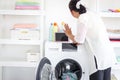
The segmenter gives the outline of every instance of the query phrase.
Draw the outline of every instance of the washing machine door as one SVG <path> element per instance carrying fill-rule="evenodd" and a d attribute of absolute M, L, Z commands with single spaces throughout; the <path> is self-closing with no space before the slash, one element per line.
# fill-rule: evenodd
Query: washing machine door
<path fill-rule="evenodd" d="M 43 57 L 39 63 L 37 70 L 36 76 L 36 80 L 50 80 L 51 67 L 51 63 L 48 58 L 44 57 L 44 59 Z"/>
<path fill-rule="evenodd" d="M 63 60 L 62 60 L 56 65 L 55 70 L 55 75 L 57 79 L 58 80 L 64 80 L 63 77 L 64 75 L 62 74 L 66 73 L 70 73 L 70 77 L 71 76 L 74 77 L 75 77 L 75 76 L 71 74 L 72 73 L 74 73 L 76 75 L 77 79 L 71 79 L 74 80 L 80 80 L 82 75 L 82 69 L 79 63 L 76 61 L 72 59 L 65 59 Z"/>

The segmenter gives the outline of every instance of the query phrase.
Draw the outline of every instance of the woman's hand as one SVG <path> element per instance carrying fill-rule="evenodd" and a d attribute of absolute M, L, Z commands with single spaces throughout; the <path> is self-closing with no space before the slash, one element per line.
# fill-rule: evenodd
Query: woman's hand
<path fill-rule="evenodd" d="M 72 28 L 69 28 L 68 24 L 66 24 L 64 26 L 65 30 L 64 31 L 65 33 L 69 38 L 72 34 L 73 36 L 71 29 Z"/>

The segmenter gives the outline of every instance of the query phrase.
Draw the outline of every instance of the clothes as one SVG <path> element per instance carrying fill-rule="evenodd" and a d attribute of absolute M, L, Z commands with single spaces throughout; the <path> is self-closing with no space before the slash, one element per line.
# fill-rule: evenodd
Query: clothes
<path fill-rule="evenodd" d="M 90 76 L 90 80 L 111 80 L 111 76 L 110 71 L 111 73 L 111 68 L 108 68 L 104 70 L 99 70 L 91 75 Z"/>
<path fill-rule="evenodd" d="M 77 29 L 77 35 L 75 37 L 76 41 L 80 43 L 85 43 L 88 53 L 91 53 L 89 54 L 90 60 L 90 64 L 91 62 L 90 66 L 91 70 L 90 68 L 90 74 L 91 74 L 97 71 L 98 70 L 103 70 L 107 68 L 112 66 L 116 62 L 115 55 L 114 51 L 111 45 L 110 44 L 110 40 L 109 40 L 107 32 L 104 24 L 102 20 L 98 15 L 88 11 L 85 13 L 80 15 L 79 20 L 78 18 Z M 94 61 L 94 56 L 95 56 L 97 64 L 97 68 L 96 69 L 95 59 Z"/>
<path fill-rule="evenodd" d="M 80 80 L 82 75 L 82 69 L 80 65 L 78 64 L 79 63 L 72 59 L 65 59 L 61 61 L 56 65 L 55 70 L 55 75 L 57 80 L 66 80 L 67 79 L 66 76 L 67 76 L 71 79 L 69 80 L 73 79 L 72 80 L 76 79 L 76 76 L 78 80 Z"/>
<path fill-rule="evenodd" d="M 50 80 L 51 69 L 51 65 L 46 63 L 43 67 L 41 73 L 41 80 Z"/>
<path fill-rule="evenodd" d="M 77 75 L 76 74 L 71 72 L 66 72 L 68 73 L 63 73 L 62 80 L 78 80 L 77 77 Z"/>

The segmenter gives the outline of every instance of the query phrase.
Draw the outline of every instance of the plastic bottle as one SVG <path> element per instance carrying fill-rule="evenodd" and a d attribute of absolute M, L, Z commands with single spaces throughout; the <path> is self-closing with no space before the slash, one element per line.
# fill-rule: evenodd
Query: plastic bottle
<path fill-rule="evenodd" d="M 53 41 L 55 41 L 55 33 L 59 31 L 59 28 L 57 23 L 55 22 L 54 21 L 53 28 Z"/>
<path fill-rule="evenodd" d="M 49 29 L 49 41 L 53 41 L 53 23 L 51 23 Z"/>
<path fill-rule="evenodd" d="M 60 27 L 59 32 L 65 32 L 63 31 L 65 23 L 63 22 L 61 22 L 61 26 Z"/>

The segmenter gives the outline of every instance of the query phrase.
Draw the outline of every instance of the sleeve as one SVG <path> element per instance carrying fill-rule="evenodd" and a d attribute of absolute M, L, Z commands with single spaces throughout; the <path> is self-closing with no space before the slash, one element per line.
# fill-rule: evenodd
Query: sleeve
<path fill-rule="evenodd" d="M 82 43 L 82 45 L 85 41 L 87 30 L 88 30 L 86 25 L 83 23 L 78 23 L 77 26 L 77 32 L 74 39 L 79 43 Z"/>

